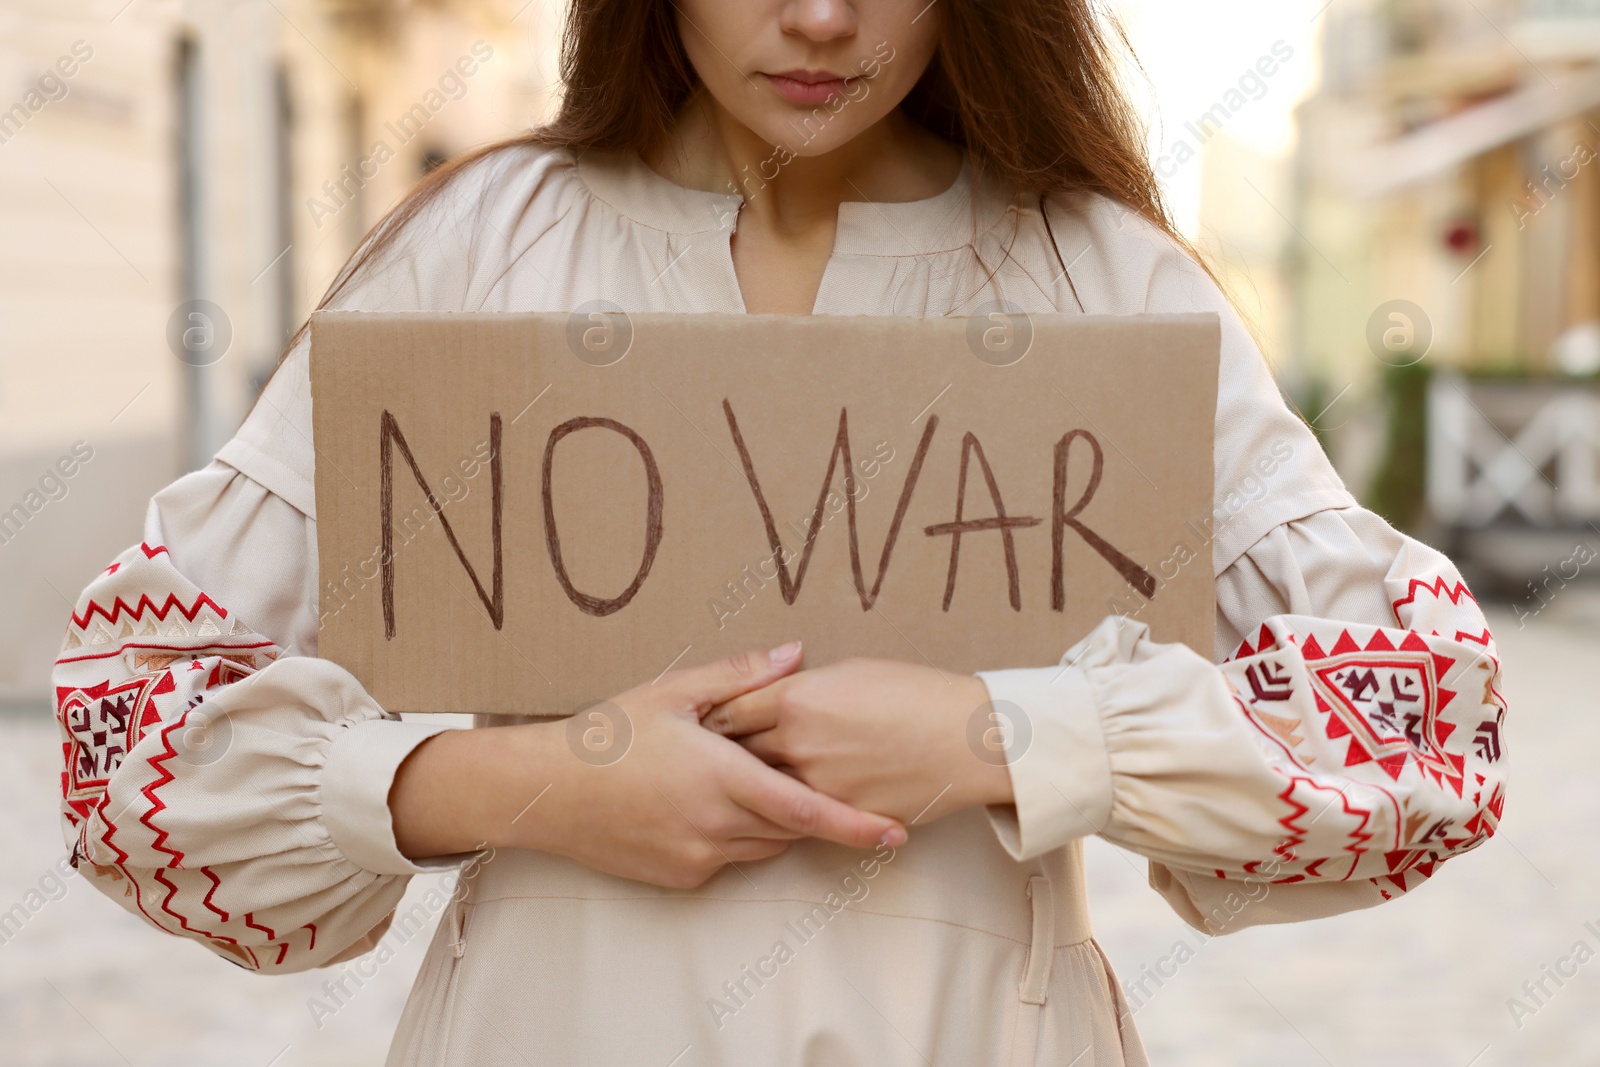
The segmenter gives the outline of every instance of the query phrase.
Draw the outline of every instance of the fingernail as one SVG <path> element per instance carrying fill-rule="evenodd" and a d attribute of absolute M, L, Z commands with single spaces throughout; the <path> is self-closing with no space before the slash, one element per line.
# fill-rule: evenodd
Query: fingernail
<path fill-rule="evenodd" d="M 802 645 L 801 641 L 796 640 L 768 651 L 769 662 L 775 665 L 786 665 L 799 656 Z"/>
<path fill-rule="evenodd" d="M 903 845 L 907 840 L 907 833 L 903 828 L 896 826 L 885 831 L 878 843 L 880 847 L 897 847 Z"/>

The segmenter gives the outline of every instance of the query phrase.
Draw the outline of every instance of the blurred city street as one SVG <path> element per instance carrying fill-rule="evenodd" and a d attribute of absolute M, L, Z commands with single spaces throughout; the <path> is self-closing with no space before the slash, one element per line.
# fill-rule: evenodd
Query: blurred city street
<path fill-rule="evenodd" d="M 1592 846 L 1600 816 L 1600 778 L 1588 764 L 1600 741 L 1594 697 L 1600 686 L 1600 593 L 1575 588 L 1522 629 L 1504 608 L 1490 617 L 1505 660 L 1513 781 L 1504 823 L 1490 844 L 1445 865 L 1428 886 L 1376 909 L 1312 923 L 1249 929 L 1203 944 L 1172 978 L 1149 980 L 1137 1018 L 1154 1067 L 1589 1067 L 1600 1061 L 1600 966 L 1578 966 L 1576 977 L 1544 982 L 1550 996 L 1536 1004 L 1521 987 L 1573 955 L 1578 941 L 1600 950 L 1600 854 Z M 0 950 L 0 1033 L 5 1033 L 5 1062 L 16 1067 L 131 1065 L 282 1067 L 379 1067 L 434 924 L 410 941 L 319 1028 L 311 1000 L 346 967 L 268 978 L 239 970 L 199 947 L 152 931 L 83 884 L 68 879 L 65 894 L 41 907 Z M 0 911 L 21 902 L 63 852 L 53 797 L 55 725 L 39 716 L 0 719 L 0 782 L 7 811 Z M 1200 941 L 1147 886 L 1139 859 L 1092 838 L 1090 845 L 1091 900 L 1098 937 L 1125 982 L 1169 956 L 1177 940 Z M 412 881 L 405 909 L 438 881 L 431 876 Z M 1513 996 L 1533 1010 L 1514 1014 L 1507 1005 Z"/>

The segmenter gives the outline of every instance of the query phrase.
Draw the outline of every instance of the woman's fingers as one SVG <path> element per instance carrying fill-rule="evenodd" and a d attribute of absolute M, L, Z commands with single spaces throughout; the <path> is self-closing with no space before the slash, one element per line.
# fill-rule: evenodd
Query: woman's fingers
<path fill-rule="evenodd" d="M 734 839 L 741 837 L 794 840 L 808 836 L 804 833 L 781 825 L 740 804 L 738 808 L 739 815 L 737 823 L 728 829 L 727 836 Z"/>
<path fill-rule="evenodd" d="M 741 653 L 703 665 L 670 673 L 663 681 L 669 689 L 694 707 L 698 715 L 702 715 L 709 709 L 766 686 L 796 669 L 803 658 L 801 643 L 796 641 L 771 650 Z"/>
<path fill-rule="evenodd" d="M 740 738 L 745 735 L 771 729 L 779 723 L 778 692 L 771 686 L 753 690 L 721 703 L 702 716 L 702 725 L 725 737 Z"/>
<path fill-rule="evenodd" d="M 721 847 L 730 862 L 734 863 L 755 861 L 770 858 L 784 853 L 791 843 L 791 839 L 772 839 L 760 837 L 739 837 L 725 842 Z"/>
<path fill-rule="evenodd" d="M 747 751 L 756 756 L 769 765 L 774 766 L 781 764 L 788 758 L 788 754 L 775 736 L 777 731 L 772 729 L 768 729 L 738 737 L 737 742 Z"/>
<path fill-rule="evenodd" d="M 744 807 L 786 829 L 857 848 L 873 848 L 886 840 L 891 845 L 904 844 L 906 832 L 899 822 L 888 817 L 857 810 L 753 759 L 743 762 L 727 783 L 728 795 Z"/>

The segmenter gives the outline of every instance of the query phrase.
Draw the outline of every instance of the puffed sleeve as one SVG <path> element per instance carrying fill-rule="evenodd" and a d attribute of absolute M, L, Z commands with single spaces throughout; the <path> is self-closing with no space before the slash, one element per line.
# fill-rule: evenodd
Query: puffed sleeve
<path fill-rule="evenodd" d="M 239 967 L 266 972 L 298 971 L 349 958 L 375 946 L 412 874 L 454 866 L 466 856 L 415 863 L 398 852 L 386 803 L 400 761 L 443 725 L 398 720 L 378 707 L 349 672 L 316 657 L 314 525 L 304 514 L 225 463 L 215 462 L 162 490 L 150 503 L 143 542 L 124 552 L 89 585 L 76 604 L 52 678 L 63 749 L 61 824 L 75 867 L 91 884 L 158 929 L 199 942 Z"/>
<path fill-rule="evenodd" d="M 1187 922 L 1208 934 L 1330 915 L 1379 903 L 1420 886 L 1445 860 L 1480 846 L 1495 832 L 1505 800 L 1501 664 L 1483 614 L 1450 560 L 1358 506 L 1324 510 L 1276 527 L 1224 570 L 1217 580 L 1220 664 L 1183 645 L 1155 642 L 1142 622 L 1110 616 L 1052 667 L 983 673 L 993 699 L 1015 705 L 1029 729 L 1009 732 L 1007 755 L 1016 804 L 988 808 L 998 839 L 1014 858 L 1027 859 L 1092 833 L 1149 858 L 1151 883 Z"/>
<path fill-rule="evenodd" d="M 387 797 L 402 760 L 443 724 L 403 721 L 379 707 L 350 673 L 317 657 L 317 565 L 309 339 L 302 333 L 239 430 L 208 467 L 182 478 L 151 501 L 143 542 L 120 555 L 79 597 L 52 679 L 63 743 L 62 824 L 76 867 L 100 889 L 159 929 L 200 942 L 232 962 L 259 971 L 295 971 L 336 962 L 374 947 L 412 875 L 468 862 L 476 852 L 414 863 L 397 850 Z M 535 199 L 559 211 L 561 154 L 523 147 L 493 151 L 464 168 L 329 296 L 330 309 L 379 311 L 458 311 L 479 308 L 505 279 L 516 247 L 510 240 Z"/>

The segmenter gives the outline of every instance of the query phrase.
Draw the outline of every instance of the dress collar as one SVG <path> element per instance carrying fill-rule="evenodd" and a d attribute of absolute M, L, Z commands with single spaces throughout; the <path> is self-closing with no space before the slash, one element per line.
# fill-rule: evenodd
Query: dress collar
<path fill-rule="evenodd" d="M 593 196 L 637 224 L 670 233 L 690 235 L 723 229 L 732 230 L 744 198 L 736 193 L 714 193 L 678 185 L 653 170 L 634 152 L 589 150 L 577 157 L 577 174 Z"/>
<path fill-rule="evenodd" d="M 948 188 L 930 198 L 903 202 L 845 202 L 840 205 L 834 254 L 884 257 L 921 256 L 962 248 L 997 224 L 1011 200 L 994 181 L 976 181 L 971 156 L 965 154 L 958 177 Z M 716 193 L 677 185 L 648 166 L 636 153 L 587 151 L 576 159 L 577 174 L 593 196 L 637 224 L 673 234 L 694 235 L 725 229 L 732 232 L 745 197 L 737 193 Z"/>

